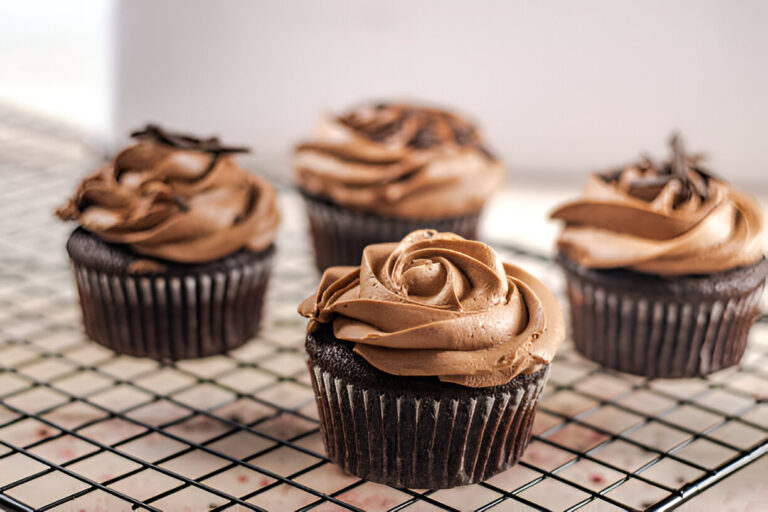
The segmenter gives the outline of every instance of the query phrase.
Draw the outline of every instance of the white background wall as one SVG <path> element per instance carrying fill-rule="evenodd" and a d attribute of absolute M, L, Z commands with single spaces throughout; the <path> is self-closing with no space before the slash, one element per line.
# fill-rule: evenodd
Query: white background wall
<path fill-rule="evenodd" d="M 0 102 L 70 123 L 94 136 L 102 136 L 111 129 L 111 77 L 112 37 L 114 33 L 110 16 L 113 2 L 108 0 L 0 0 Z"/>
<path fill-rule="evenodd" d="M 417 98 L 459 107 L 480 122 L 491 144 L 508 163 L 512 173 L 511 181 L 533 179 L 548 183 L 582 180 L 584 172 L 623 162 L 646 150 L 659 154 L 671 129 L 681 128 L 692 148 L 708 150 L 714 170 L 740 184 L 768 183 L 768 2 L 757 0 L 406 0 L 387 2 L 365 0 L 287 1 L 247 0 L 68 0 L 30 0 L 0 3 L 0 101 L 11 101 L 76 122 L 115 144 L 123 143 L 128 131 L 151 119 L 176 128 L 223 134 L 228 141 L 249 143 L 256 148 L 255 164 L 282 176 L 289 173 L 288 157 L 292 143 L 310 134 L 317 116 L 323 109 L 337 110 L 369 98 Z"/>
<path fill-rule="evenodd" d="M 570 176 L 580 180 L 585 171 L 632 159 L 642 150 L 665 151 L 664 143 L 672 128 L 681 128 L 691 147 L 709 151 L 714 169 L 734 181 L 768 183 L 768 1 L 654 0 L 536 0 L 412 0 L 396 2 L 341 0 L 319 2 L 285 1 L 124 0 L 118 6 L 115 128 L 120 134 L 150 118 L 188 129 L 222 132 L 231 140 L 255 145 L 261 165 L 286 173 L 286 157 L 293 142 L 309 134 L 321 109 L 339 109 L 362 99 L 398 97 L 422 98 L 460 107 L 481 122 L 488 139 L 517 177 Z"/>

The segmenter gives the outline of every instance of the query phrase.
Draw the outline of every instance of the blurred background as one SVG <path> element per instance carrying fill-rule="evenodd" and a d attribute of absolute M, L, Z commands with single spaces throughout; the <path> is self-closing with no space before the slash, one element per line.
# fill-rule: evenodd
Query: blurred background
<path fill-rule="evenodd" d="M 223 136 L 227 141 L 252 145 L 256 151 L 245 164 L 276 177 L 289 178 L 291 145 L 312 133 L 317 118 L 323 111 L 338 111 L 367 99 L 406 98 L 450 106 L 474 118 L 510 170 L 509 183 L 582 183 L 584 173 L 632 160 L 641 151 L 666 153 L 665 142 L 672 129 L 681 129 L 691 150 L 706 150 L 713 170 L 741 186 L 768 186 L 768 2 L 757 0 L 648 0 L 521 1 L 507 0 L 413 0 L 387 3 L 364 0 L 301 2 L 170 0 L 27 0 L 0 3 L 0 103 L 3 107 L 41 114 L 75 127 L 106 153 L 125 142 L 129 131 L 151 120 L 178 129 Z"/>

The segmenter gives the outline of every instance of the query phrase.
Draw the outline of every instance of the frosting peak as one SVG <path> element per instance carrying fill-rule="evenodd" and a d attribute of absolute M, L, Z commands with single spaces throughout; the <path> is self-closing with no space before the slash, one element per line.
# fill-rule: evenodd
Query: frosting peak
<path fill-rule="evenodd" d="M 295 154 L 296 179 L 300 187 L 308 193 L 329 199 L 348 208 L 401 218 L 426 219 L 460 215 L 478 212 L 503 179 L 503 168 L 484 146 L 475 126 L 455 114 L 438 109 L 402 104 L 364 105 L 338 117 L 327 116 L 321 119 L 315 140 L 297 146 Z"/>
<path fill-rule="evenodd" d="M 657 166 L 649 157 L 618 171 L 593 175 L 588 179 L 583 199 L 565 204 L 552 213 L 551 217 L 567 222 L 558 240 L 558 247 L 571 259 L 583 266 L 595 268 L 629 268 L 636 271 L 665 275 L 695 274 L 717 272 L 757 262 L 764 256 L 762 213 L 755 201 L 700 167 L 701 156 L 686 156 L 680 137 L 675 134 L 670 140 L 672 156 L 667 162 Z"/>
<path fill-rule="evenodd" d="M 215 260 L 244 248 L 255 251 L 266 249 L 274 240 L 279 219 L 274 188 L 264 180 L 243 170 L 232 159 L 231 153 L 247 151 L 247 148 L 222 146 L 217 138 L 202 139 L 167 132 L 150 124 L 146 129 L 132 134 L 139 142 L 120 152 L 111 163 L 85 178 L 78 187 L 74 196 L 56 212 L 64 220 L 77 220 L 86 229 L 108 242 L 126 244 L 139 254 L 185 263 L 197 263 Z"/>
<path fill-rule="evenodd" d="M 472 387 L 486 387 L 504 384 L 519 374 L 532 372 L 550 362 L 564 335 L 562 312 L 554 295 L 536 279 L 521 269 L 506 263 L 487 245 L 448 233 L 420 230 L 410 234 L 399 243 L 369 245 L 365 250 L 360 267 L 332 267 L 324 273 L 316 294 L 305 300 L 299 308 L 300 314 L 310 318 L 308 332 L 314 331 L 318 323 L 332 323 L 336 337 L 356 343 L 355 351 L 380 370 L 396 375 L 437 376 L 442 380 Z"/>

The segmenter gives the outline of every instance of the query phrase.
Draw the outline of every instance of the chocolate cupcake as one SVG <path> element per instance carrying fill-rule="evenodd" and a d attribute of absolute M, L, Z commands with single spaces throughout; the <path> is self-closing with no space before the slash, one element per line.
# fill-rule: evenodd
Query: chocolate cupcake
<path fill-rule="evenodd" d="M 699 156 L 686 156 L 679 136 L 671 138 L 672 159 L 659 165 L 649 158 L 620 170 L 590 176 L 583 198 L 559 207 L 551 216 L 566 223 L 558 240 L 559 260 L 566 276 L 574 343 L 581 354 L 609 368 L 644 376 L 672 378 L 701 376 L 739 363 L 745 349 L 749 330 L 759 315 L 759 303 L 768 269 L 764 253 L 762 214 L 756 202 L 701 167 Z"/>
<path fill-rule="evenodd" d="M 483 205 L 500 184 L 504 173 L 502 165 L 484 146 L 475 126 L 458 116 L 442 110 L 403 104 L 364 105 L 338 117 L 323 117 L 314 140 L 297 146 L 295 154 L 296 182 L 305 199 L 318 269 L 323 270 L 333 265 L 358 265 L 364 248 L 369 244 L 398 241 L 416 229 L 429 228 L 456 233 L 468 239 L 476 239 L 478 222 Z"/>
<path fill-rule="evenodd" d="M 274 250 L 273 244 L 279 219 L 274 188 L 264 180 L 241 169 L 231 155 L 248 149 L 222 146 L 216 138 L 205 139 L 170 133 L 152 125 L 132 135 L 138 142 L 120 152 L 112 162 L 83 180 L 70 200 L 56 212 L 61 218 L 81 223 L 68 240 L 67 249 L 73 265 L 86 333 L 100 344 L 123 354 L 173 360 L 218 354 L 237 347 L 257 332 Z"/>
<path fill-rule="evenodd" d="M 410 488 L 446 488 L 481 481 L 515 464 L 527 445 L 540 392 L 546 381 L 551 360 L 564 335 L 562 312 L 555 296 L 535 278 L 516 266 L 503 262 L 489 246 L 451 234 L 422 229 L 407 236 L 400 242 L 367 246 L 360 267 L 331 267 L 324 274 L 316 294 L 303 301 L 298 312 L 310 318 L 306 344 L 308 363 L 319 412 L 321 429 L 328 457 L 347 471 L 367 480 Z"/>

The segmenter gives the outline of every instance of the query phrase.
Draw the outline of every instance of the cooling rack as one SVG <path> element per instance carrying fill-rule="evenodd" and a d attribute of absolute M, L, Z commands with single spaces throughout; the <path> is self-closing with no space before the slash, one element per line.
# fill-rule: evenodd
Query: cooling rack
<path fill-rule="evenodd" d="M 536 416 L 534 434 L 524 458 L 516 467 L 483 483 L 449 490 L 401 489 L 371 483 L 343 473 L 324 456 L 310 382 L 303 356 L 304 321 L 294 311 L 299 301 L 314 290 L 318 277 L 313 271 L 299 199 L 287 189 L 280 192 L 284 217 L 262 334 L 243 347 L 223 356 L 169 364 L 117 355 L 87 340 L 82 331 L 72 278 L 63 247 L 70 227 L 53 219 L 52 210 L 71 192 L 79 176 L 99 163 L 100 157 L 69 130 L 0 106 L 0 474 L 0 509 L 52 511 L 131 510 L 389 510 L 393 511 L 460 510 L 669 510 L 768 452 L 768 321 L 764 318 L 756 325 L 742 366 L 701 379 L 652 381 L 600 369 L 577 355 L 568 342 L 558 355 Z M 553 289 L 562 290 L 562 281 L 550 258 L 510 246 L 501 248 L 508 257 L 538 275 Z"/>

